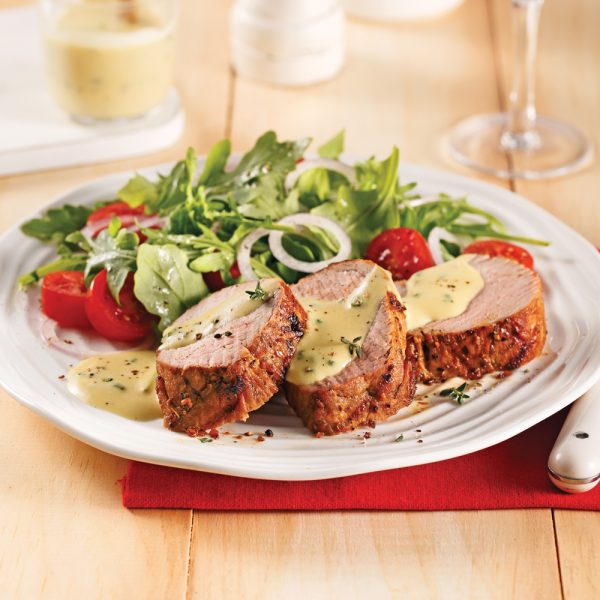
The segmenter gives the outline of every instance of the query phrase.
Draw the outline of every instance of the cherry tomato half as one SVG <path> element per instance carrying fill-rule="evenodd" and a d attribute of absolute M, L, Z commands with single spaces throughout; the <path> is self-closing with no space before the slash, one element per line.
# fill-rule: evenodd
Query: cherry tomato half
<path fill-rule="evenodd" d="M 120 341 L 134 341 L 149 335 L 152 330 L 152 318 L 135 296 L 133 290 L 133 274 L 129 273 L 119 296 L 122 305 L 120 307 L 112 296 L 107 284 L 107 270 L 101 270 L 92 282 L 86 304 L 86 313 L 90 322 L 96 331 L 108 339 Z"/>
<path fill-rule="evenodd" d="M 87 224 L 90 225 L 96 222 L 111 218 L 116 216 L 120 217 L 124 215 L 135 215 L 139 216 L 144 215 L 145 207 L 141 205 L 135 208 L 122 201 L 117 201 L 106 205 L 96 210 L 90 214 L 87 220 Z"/>
<path fill-rule="evenodd" d="M 416 272 L 435 265 L 432 255 L 425 239 L 418 231 L 408 228 L 393 228 L 385 231 L 376 236 L 368 246 L 365 256 L 382 267 L 390 271 L 394 280 L 406 279 Z"/>
<path fill-rule="evenodd" d="M 43 278 L 41 286 L 41 306 L 43 313 L 65 327 L 87 328 L 91 326 L 86 314 L 85 308 L 88 291 L 85 284 L 83 272 L 78 271 L 59 271 L 48 274 Z"/>
<path fill-rule="evenodd" d="M 528 268 L 533 270 L 534 266 L 533 258 L 529 252 L 520 246 L 500 240 L 481 240 L 472 243 L 463 249 L 463 253 L 483 254 L 494 257 L 501 256 L 513 260 Z"/>
<path fill-rule="evenodd" d="M 225 287 L 225 283 L 219 271 L 214 271 L 212 272 L 203 273 L 203 277 L 206 284 L 211 292 L 215 292 Z M 230 269 L 230 275 L 234 278 L 240 277 L 240 271 L 237 262 L 235 262 Z"/>

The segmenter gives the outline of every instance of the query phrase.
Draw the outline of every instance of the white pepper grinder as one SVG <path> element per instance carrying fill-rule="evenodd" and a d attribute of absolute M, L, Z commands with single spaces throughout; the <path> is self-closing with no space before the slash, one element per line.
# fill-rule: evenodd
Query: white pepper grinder
<path fill-rule="evenodd" d="M 288 86 L 300 86 L 313 84 L 333 78 L 341 69 L 345 60 L 345 14 L 340 0 L 237 0 L 230 11 L 230 49 L 232 66 L 238 74 L 264 82 Z"/>

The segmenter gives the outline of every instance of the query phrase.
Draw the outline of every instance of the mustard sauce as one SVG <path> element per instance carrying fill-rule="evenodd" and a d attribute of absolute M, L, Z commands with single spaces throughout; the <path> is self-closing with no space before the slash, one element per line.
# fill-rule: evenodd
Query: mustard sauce
<path fill-rule="evenodd" d="M 465 254 L 455 259 L 418 272 L 411 276 L 406 283 L 406 291 L 403 301 L 407 309 L 407 325 L 409 331 L 423 326 L 432 321 L 442 320 L 458 316 L 466 310 L 470 302 L 477 296 L 484 286 L 484 282 L 480 272 L 469 263 L 475 255 Z"/>
<path fill-rule="evenodd" d="M 70 369 L 67 375 L 68 390 L 81 400 L 94 407 L 111 412 L 132 420 L 145 421 L 160 418 L 161 412 L 155 391 L 156 369 L 156 354 L 152 351 L 126 351 L 100 355 L 87 358 Z"/>
<path fill-rule="evenodd" d="M 69 5 L 45 34 L 45 50 L 49 84 L 59 105 L 72 115 L 100 119 L 108 119 L 139 116 L 163 102 L 173 83 L 174 45 L 173 24 L 164 22 L 160 17 L 149 10 L 150 3 L 141 1 L 135 4 L 135 13 L 108 9 L 104 2 L 89 1 Z"/>
<path fill-rule="evenodd" d="M 306 385 L 337 374 L 353 360 L 362 356 L 362 346 L 382 300 L 388 291 L 398 296 L 397 290 L 388 272 L 375 266 L 370 273 L 348 297 L 337 300 L 324 300 L 307 297 L 297 298 L 308 314 L 307 328 L 299 344 L 286 376 L 287 381 L 295 384 Z"/>
<path fill-rule="evenodd" d="M 160 350 L 173 349 L 182 347 L 193 343 L 221 328 L 229 322 L 248 315 L 258 308 L 271 297 L 273 293 L 279 286 L 278 279 L 269 279 L 260 283 L 260 293 L 252 289 L 246 290 L 239 290 L 235 293 L 228 295 L 225 299 L 189 320 L 173 324 L 164 331 Z"/>

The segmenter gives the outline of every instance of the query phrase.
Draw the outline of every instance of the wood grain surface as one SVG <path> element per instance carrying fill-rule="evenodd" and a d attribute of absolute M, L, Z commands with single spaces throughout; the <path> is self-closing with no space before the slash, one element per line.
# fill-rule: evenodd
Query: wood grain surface
<path fill-rule="evenodd" d="M 600 516 L 596 513 L 542 510 L 414 513 L 197 513 L 187 510 L 128 511 L 121 507 L 118 480 L 126 470 L 126 461 L 91 448 L 63 434 L 0 392 L 0 404 L 7 427 L 0 439 L 0 593 L 3 598 L 144 598 L 259 599 L 380 598 L 584 599 L 600 597 Z M 445 18 L 423 24 L 379 26 L 352 20 L 348 26 L 349 61 L 338 79 L 318 86 L 292 90 L 267 86 L 235 77 L 229 69 L 227 51 L 227 2 L 185 0 L 179 34 L 178 85 L 186 106 L 186 128 L 182 140 L 170 150 L 133 160 L 0 178 L 0 230 L 4 230 L 59 194 L 96 176 L 178 158 L 191 143 L 201 154 L 222 136 L 231 135 L 235 150 L 245 150 L 264 129 L 276 129 L 281 136 L 312 135 L 321 142 L 344 126 L 348 152 L 383 153 L 397 143 L 405 160 L 468 173 L 445 160 L 442 143 L 444 133 L 463 116 L 502 109 L 506 90 L 510 3 L 506 0 L 470 0 Z M 540 43 L 539 102 L 541 112 L 572 121 L 600 143 L 600 6 L 596 0 L 549 1 L 543 11 Z M 536 183 L 505 183 L 560 217 L 595 244 L 600 246 L 600 165 L 597 160 L 591 169 L 567 178 Z M 16 6 L 15 0 L 0 0 L 0 7 Z"/>

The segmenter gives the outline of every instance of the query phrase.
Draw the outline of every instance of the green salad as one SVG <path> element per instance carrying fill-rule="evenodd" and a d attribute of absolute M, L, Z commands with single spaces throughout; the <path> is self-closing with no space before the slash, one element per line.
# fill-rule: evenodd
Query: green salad
<path fill-rule="evenodd" d="M 23 233 L 56 246 L 56 259 L 19 278 L 22 286 L 33 284 L 49 274 L 61 271 L 81 271 L 87 288 L 98 274 L 105 272 L 107 288 L 118 306 L 125 283 L 133 278 L 133 294 L 149 314 L 153 315 L 161 331 L 186 310 L 215 289 L 249 279 L 278 277 L 289 283 L 333 261 L 364 256 L 374 237 L 392 228 L 411 228 L 430 241 L 435 229 L 435 254 L 446 260 L 459 254 L 464 244 L 481 237 L 541 244 L 545 242 L 510 235 L 494 216 L 473 206 L 464 198 L 454 198 L 441 193 L 435 198 L 423 199 L 416 192 L 416 182 L 401 182 L 398 176 L 399 152 L 396 146 L 383 161 L 373 157 L 349 166 L 342 159 L 345 135 L 341 132 L 317 150 L 318 158 L 305 158 L 310 138 L 280 142 L 271 130 L 260 137 L 251 149 L 237 160 L 231 156 L 230 140 L 223 140 L 214 145 L 201 165 L 191 147 L 183 160 L 176 163 L 170 171 L 151 180 L 137 173 L 111 198 L 91 206 L 66 205 L 48 210 L 44 216 L 30 220 L 22 226 Z"/>

